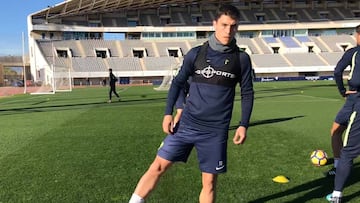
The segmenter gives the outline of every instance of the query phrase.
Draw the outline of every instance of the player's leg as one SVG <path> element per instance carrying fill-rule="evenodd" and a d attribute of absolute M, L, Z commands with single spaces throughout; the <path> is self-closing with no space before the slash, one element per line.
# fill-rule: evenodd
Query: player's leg
<path fill-rule="evenodd" d="M 156 156 L 155 160 L 153 162 L 148 169 L 141 178 L 138 183 L 135 190 L 133 195 L 129 202 L 130 203 L 139 203 L 143 202 L 150 193 L 156 186 L 161 176 L 172 164 L 173 163 L 169 161 L 160 157 L 161 156 Z"/>
<path fill-rule="evenodd" d="M 116 96 L 118 99 L 118 101 L 121 101 L 121 99 L 118 93 L 117 93 L 115 89 L 113 90 L 115 91 L 113 91 Z"/>
<path fill-rule="evenodd" d="M 226 153 L 227 149 L 227 132 L 219 132 L 212 131 L 208 132 L 199 132 L 197 140 L 195 144 L 195 148 L 196 148 L 201 172 L 202 170 L 202 189 L 199 198 L 200 203 L 211 203 L 215 202 L 216 196 L 216 189 L 217 177 L 219 173 L 225 173 L 227 169 L 226 165 L 227 159 Z"/>
<path fill-rule="evenodd" d="M 344 146 L 341 151 L 341 154 L 335 177 L 335 183 L 334 190 L 331 196 L 334 199 L 341 199 L 343 190 L 346 182 L 350 174 L 353 163 L 353 159 L 360 155 L 360 118 L 357 112 L 355 110 L 350 118 L 350 121 L 344 137 Z M 356 109 L 360 111 L 360 108 Z"/>
<path fill-rule="evenodd" d="M 213 203 L 215 202 L 216 194 L 216 190 L 217 176 L 219 175 L 215 174 L 207 173 L 203 172 L 202 175 L 202 189 L 199 198 L 199 202 L 202 203 Z"/>
<path fill-rule="evenodd" d="M 333 124 L 331 130 L 331 142 L 334 160 L 334 164 L 333 168 L 326 172 L 326 176 L 333 176 L 335 175 L 340 156 L 340 152 L 343 146 L 342 135 L 343 137 L 343 132 L 345 131 L 349 121 L 350 115 L 352 114 L 356 98 L 354 95 L 349 95 L 346 100 L 345 103 L 336 116 Z"/>
<path fill-rule="evenodd" d="M 114 86 L 113 89 L 113 91 L 117 98 L 120 98 L 119 94 L 116 92 L 116 86 Z"/>
<path fill-rule="evenodd" d="M 131 199 L 129 203 L 142 203 L 144 200 L 155 187 L 159 179 L 164 172 L 175 162 L 181 161 L 186 162 L 190 154 L 193 145 L 185 141 L 189 136 L 193 135 L 193 131 L 182 128 L 174 134 L 166 136 L 166 137 L 160 146 L 158 150 L 157 155 L 155 159 L 148 169 L 139 181 L 137 186 Z"/>
<path fill-rule="evenodd" d="M 108 102 L 111 103 L 112 99 L 112 90 L 113 92 L 111 85 L 110 87 L 109 94 L 109 98 Z"/>
<path fill-rule="evenodd" d="M 335 122 L 334 122 L 331 129 L 331 140 L 332 148 L 334 159 L 334 166 L 336 169 L 340 156 L 340 152 L 343 146 L 342 136 L 344 131 L 346 130 L 346 126 L 344 125 L 340 125 L 339 123 Z"/>

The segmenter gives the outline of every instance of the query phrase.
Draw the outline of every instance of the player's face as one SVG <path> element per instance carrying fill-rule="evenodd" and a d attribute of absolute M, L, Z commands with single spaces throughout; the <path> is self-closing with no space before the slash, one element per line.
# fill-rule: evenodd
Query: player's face
<path fill-rule="evenodd" d="M 357 45 L 360 45 L 360 34 L 356 32 L 355 31 L 355 36 L 357 43 Z"/>
<path fill-rule="evenodd" d="M 238 24 L 237 20 L 234 19 L 229 16 L 225 15 L 223 15 L 218 19 L 213 21 L 213 26 L 215 30 L 215 36 L 220 43 L 224 45 L 225 45 L 229 44 L 234 37 L 237 31 L 238 25 Z"/>

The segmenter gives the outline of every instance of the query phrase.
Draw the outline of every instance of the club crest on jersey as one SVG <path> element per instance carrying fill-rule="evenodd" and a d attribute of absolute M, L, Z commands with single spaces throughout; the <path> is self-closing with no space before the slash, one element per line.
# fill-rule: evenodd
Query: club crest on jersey
<path fill-rule="evenodd" d="M 215 76 L 220 76 L 228 78 L 234 78 L 237 76 L 234 74 L 219 70 L 215 70 L 214 68 L 209 65 L 201 70 L 197 70 L 196 69 L 195 74 L 201 75 L 205 78 L 211 78 Z"/>

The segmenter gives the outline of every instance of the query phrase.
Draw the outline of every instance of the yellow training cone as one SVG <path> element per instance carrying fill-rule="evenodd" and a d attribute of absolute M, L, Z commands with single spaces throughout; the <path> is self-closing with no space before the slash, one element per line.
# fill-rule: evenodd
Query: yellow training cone
<path fill-rule="evenodd" d="M 286 177 L 282 175 L 278 175 L 280 176 L 277 176 L 272 179 L 274 182 L 281 183 L 288 183 L 289 181 L 290 180 Z"/>

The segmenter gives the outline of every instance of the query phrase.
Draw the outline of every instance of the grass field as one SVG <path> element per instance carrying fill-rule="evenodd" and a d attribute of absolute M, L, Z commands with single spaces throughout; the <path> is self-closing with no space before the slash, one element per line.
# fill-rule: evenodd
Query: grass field
<path fill-rule="evenodd" d="M 154 91 L 152 86 L 117 88 L 122 98 L 121 102 L 106 103 L 108 91 L 106 87 L 74 89 L 73 92 L 50 95 L 19 95 L 0 99 L 0 202 L 69 202 L 73 203 L 88 202 L 127 202 L 138 180 L 154 158 L 158 147 L 164 137 L 161 126 L 166 98 L 166 92 Z M 333 81 L 304 81 L 300 82 L 279 82 L 255 83 L 255 104 L 246 143 L 241 146 L 234 146 L 231 140 L 240 116 L 240 96 L 236 97 L 235 107 L 231 126 L 228 153 L 228 173 L 219 176 L 217 203 L 269 202 L 326 202 L 324 196 L 332 191 L 333 180 L 323 176 L 323 172 L 331 168 L 331 158 L 328 165 L 321 167 L 316 167 L 311 164 L 309 158 L 311 152 L 316 149 L 323 149 L 332 157 L 329 131 L 335 115 L 344 102 L 338 93 Z M 197 202 L 201 184 L 196 155 L 193 151 L 187 164 L 176 164 L 164 175 L 156 189 L 148 199 L 148 203 L 190 203 Z M 352 176 L 344 192 L 345 200 L 352 202 L 360 202 L 359 163 L 357 158 Z M 286 175 L 291 181 L 285 185 L 272 182 L 272 178 L 278 175 Z"/>

